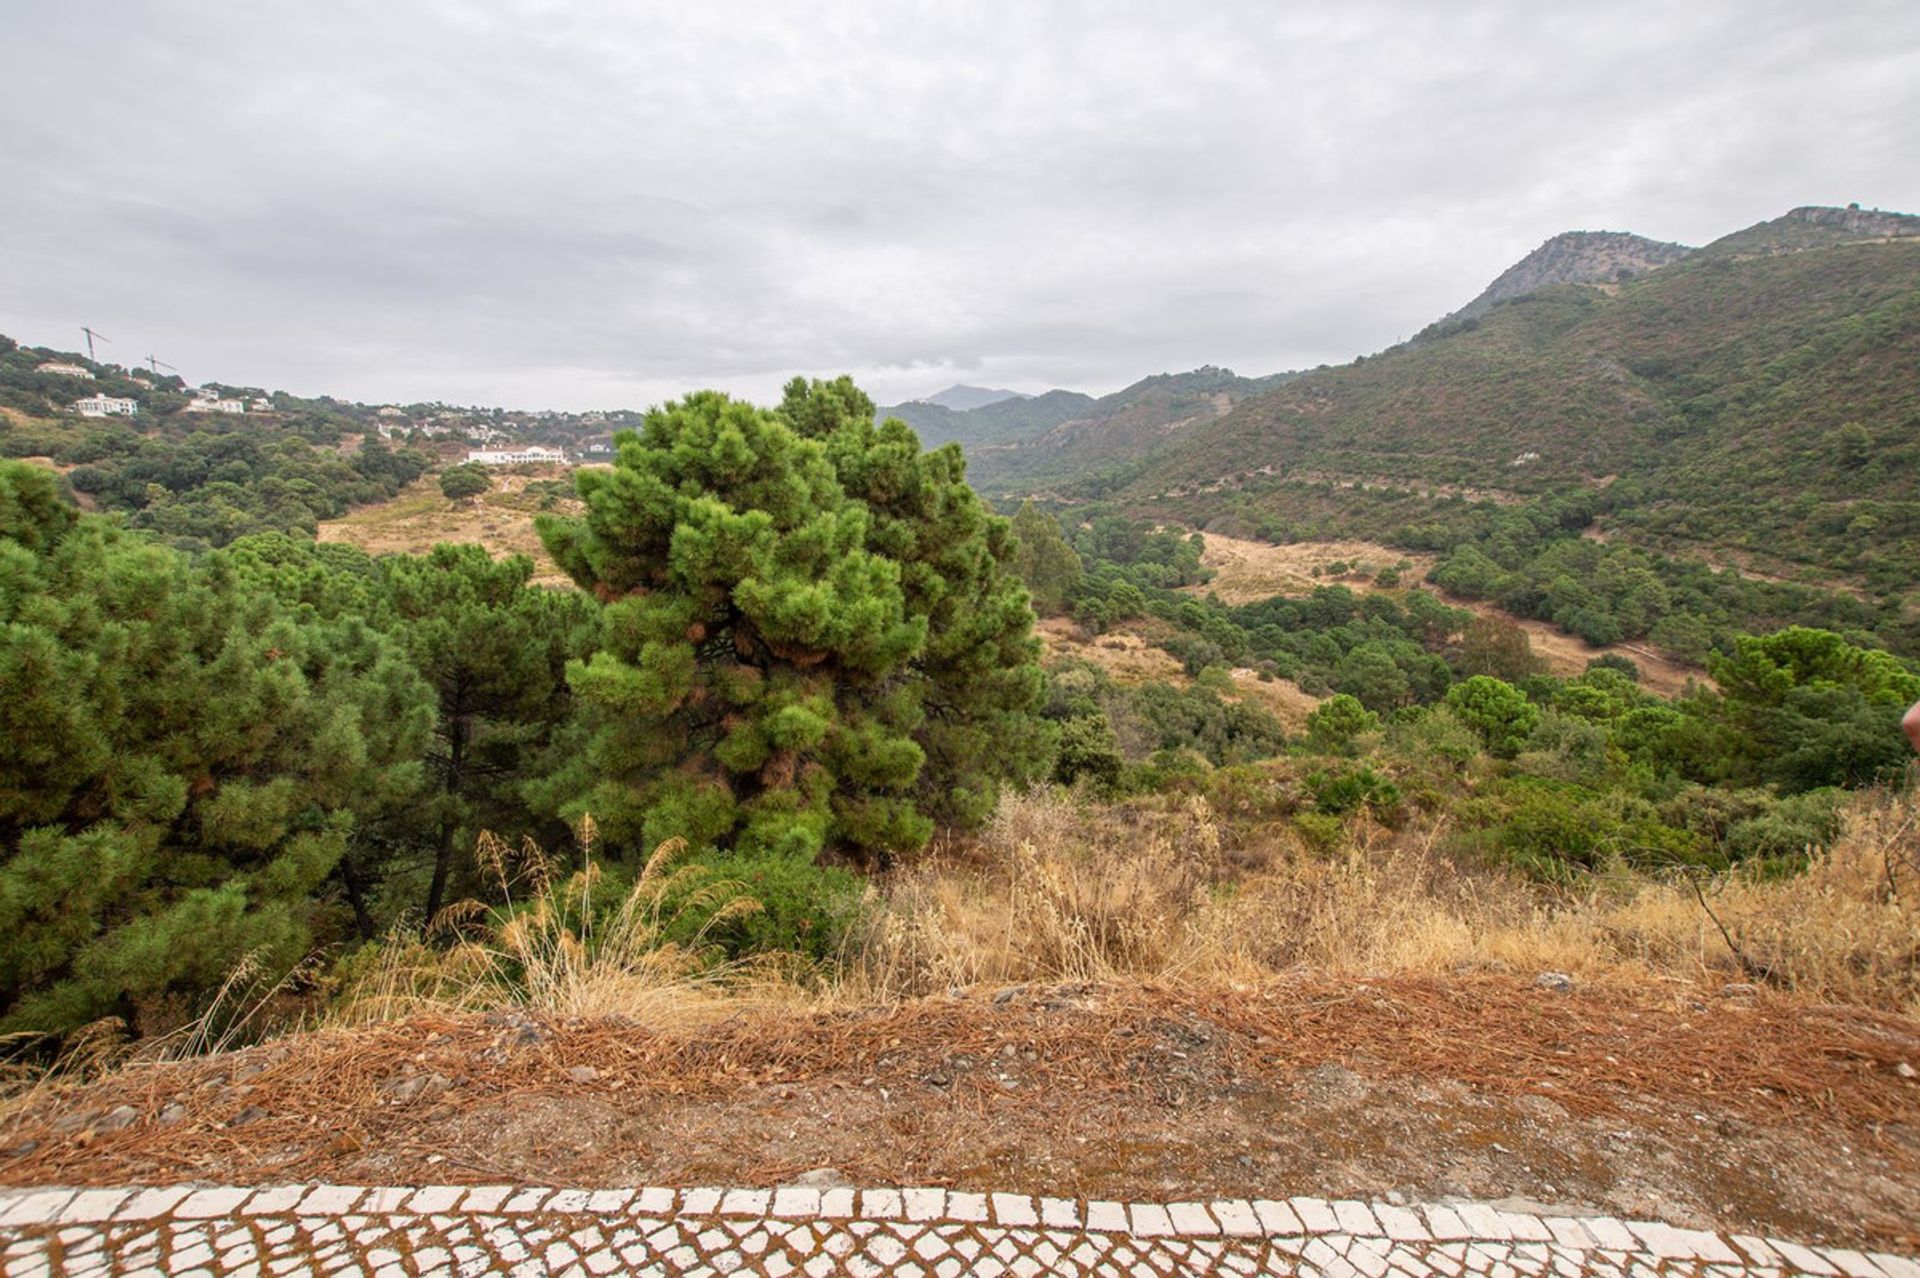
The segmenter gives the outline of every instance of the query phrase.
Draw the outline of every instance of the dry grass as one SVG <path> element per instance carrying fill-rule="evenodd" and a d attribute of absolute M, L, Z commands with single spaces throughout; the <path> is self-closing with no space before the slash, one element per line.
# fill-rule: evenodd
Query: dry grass
<path fill-rule="evenodd" d="M 1381 544 L 1355 540 L 1305 541 L 1279 545 L 1206 532 L 1202 562 L 1216 573 L 1211 581 L 1196 590 L 1218 594 L 1223 601 L 1236 605 L 1257 602 L 1279 595 L 1303 596 L 1319 586 L 1339 583 L 1366 590 L 1373 576 L 1382 570 L 1404 564 L 1403 577 L 1409 581 L 1419 580 L 1438 561 L 1436 555 L 1401 551 Z M 1339 576 L 1327 570 L 1334 565 L 1346 565 Z"/>
<path fill-rule="evenodd" d="M 425 475 L 387 501 L 359 508 L 337 520 L 321 522 L 317 538 L 323 542 L 346 542 L 374 554 L 393 553 L 422 554 L 438 543 L 472 543 L 481 545 L 496 557 L 517 554 L 529 556 L 536 565 L 534 585 L 565 586 L 571 582 L 546 553 L 532 522 L 540 506 L 525 490 L 532 479 L 566 479 L 570 471 L 550 466 L 538 474 L 505 473 L 494 476 L 494 489 L 470 501 L 451 501 L 440 492 L 438 474 Z M 555 513 L 576 513 L 583 507 L 575 498 L 564 498 L 554 504 Z"/>
<path fill-rule="evenodd" d="M 1511 875 L 1459 867 L 1436 850 L 1439 826 L 1400 832 L 1359 825 L 1336 857 L 1314 855 L 1276 833 L 1257 856 L 1224 833 L 1199 799 L 1173 818 L 1144 823 L 1137 814 L 1089 813 L 1061 794 L 1009 798 L 970 865 L 933 864 L 902 874 L 844 980 L 862 998 L 920 994 L 985 982 L 1152 979 L 1209 988 L 1253 985 L 1299 969 L 1367 975 L 1561 971 L 1588 982 L 1641 985 L 1681 982 L 1708 988 L 1758 981 L 1799 997 L 1920 1015 L 1920 865 L 1914 850 L 1915 800 L 1874 794 L 1856 801 L 1841 839 L 1801 876 L 1766 882 L 1734 877 L 1708 884 L 1624 874 L 1571 890 L 1548 889 Z M 1267 861 L 1243 874 L 1235 862 Z"/>
<path fill-rule="evenodd" d="M 554 1017 L 624 1017 L 652 1025 L 700 1020 L 724 1003 L 738 1002 L 743 988 L 769 985 L 743 965 L 720 962 L 709 939 L 714 928 L 759 907 L 733 883 L 708 881 L 693 867 L 682 864 L 686 843 L 674 839 L 656 848 L 631 888 L 616 896 L 608 891 L 600 866 L 592 860 L 593 829 L 590 817 L 580 826 L 581 862 L 587 868 L 562 877 L 542 850 L 529 844 L 516 856 L 494 836 L 482 833 L 477 854 L 506 905 L 493 909 L 469 900 L 443 910 L 425 938 L 395 936 L 353 971 L 324 1020 L 336 1026 L 366 1025 L 425 1014 L 448 1015 L 510 1007 Z M 697 918 L 696 929 L 677 926 Z"/>

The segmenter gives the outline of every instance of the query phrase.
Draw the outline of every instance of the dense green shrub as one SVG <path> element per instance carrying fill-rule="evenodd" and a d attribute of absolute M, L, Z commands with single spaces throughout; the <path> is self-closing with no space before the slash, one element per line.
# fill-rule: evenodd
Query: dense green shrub
<path fill-rule="evenodd" d="M 1517 754 L 1540 721 L 1540 710 L 1512 685 L 1490 676 L 1476 675 L 1454 686 L 1447 694 L 1447 706 L 1461 722 L 1478 733 L 1496 758 L 1511 758 Z"/>
<path fill-rule="evenodd" d="M 1305 780 L 1317 810 L 1331 815 L 1343 815 L 1366 809 L 1379 820 L 1390 820 L 1396 816 L 1402 793 L 1392 780 L 1365 763 L 1310 773 Z"/>
<path fill-rule="evenodd" d="M 1307 747 L 1318 752 L 1334 754 L 1353 754 L 1357 737 L 1380 728 L 1380 717 L 1365 708 L 1357 698 L 1341 692 L 1321 703 L 1307 718 Z"/>

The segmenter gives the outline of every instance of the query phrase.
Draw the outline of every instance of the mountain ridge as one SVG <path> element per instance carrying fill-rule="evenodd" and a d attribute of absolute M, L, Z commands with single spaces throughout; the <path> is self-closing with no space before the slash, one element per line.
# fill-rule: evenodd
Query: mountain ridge
<path fill-rule="evenodd" d="M 1077 445 L 1105 458 L 1135 456 L 1169 435 L 1203 421 L 1213 420 L 1247 398 L 1299 375 L 1289 372 L 1254 378 L 1243 378 L 1229 369 L 1210 365 L 1180 373 L 1152 374 L 1099 399 L 1076 392 L 1054 390 L 1019 401 L 1002 401 L 962 413 L 915 401 L 876 409 L 877 420 L 896 416 L 914 428 L 928 448 L 957 441 L 968 453 L 970 479 L 977 485 L 996 483 L 1000 476 L 1023 465 L 1014 455 L 1041 456 Z"/>
<path fill-rule="evenodd" d="M 1908 481 L 1920 468 L 1920 391 L 1910 371 L 1920 364 L 1920 217 L 1809 206 L 1723 237 L 1674 261 L 1616 284 L 1551 283 L 1493 304 L 1482 314 L 1435 325 L 1422 338 L 1338 367 L 1317 369 L 1235 403 L 1230 411 L 1125 452 L 1060 433 L 1049 456 L 1034 448 L 998 454 L 978 476 L 993 495 L 1059 494 L 1070 499 L 1106 501 L 1161 518 L 1174 513 L 1163 499 L 1179 495 L 1179 517 L 1201 523 L 1226 511 L 1278 511 L 1289 476 L 1401 485 L 1411 491 L 1504 493 L 1517 502 L 1571 486 L 1613 490 L 1609 500 L 1630 508 L 1619 534 L 1689 551 L 1787 553 L 1822 572 L 1907 581 L 1897 563 L 1920 560 L 1920 510 Z"/>

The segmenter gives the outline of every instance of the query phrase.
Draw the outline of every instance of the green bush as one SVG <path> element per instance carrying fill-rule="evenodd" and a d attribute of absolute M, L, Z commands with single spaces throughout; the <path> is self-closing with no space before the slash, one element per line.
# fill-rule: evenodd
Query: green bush
<path fill-rule="evenodd" d="M 491 490 L 492 478 L 485 468 L 477 464 L 464 464 L 448 468 L 440 478 L 440 490 L 448 499 L 458 501 L 472 498 Z"/>
<path fill-rule="evenodd" d="M 1292 816 L 1292 825 L 1311 849 L 1321 852 L 1331 852 L 1338 848 L 1343 840 L 1345 829 L 1340 817 L 1325 812 L 1303 811 Z"/>
<path fill-rule="evenodd" d="M 717 852 L 699 859 L 705 882 L 723 881 L 735 883 L 762 908 L 725 917 L 708 931 L 708 937 L 731 957 L 771 953 L 793 953 L 818 962 L 838 956 L 845 939 L 862 917 L 864 885 L 857 876 L 839 867 L 817 865 L 808 859 L 774 853 L 766 854 Z M 691 935 L 708 924 L 707 914 L 693 909 L 675 924 Z"/>
<path fill-rule="evenodd" d="M 1305 779 L 1317 811 L 1333 815 L 1343 815 L 1366 809 L 1379 820 L 1392 820 L 1396 815 L 1401 799 L 1400 789 L 1392 780 L 1368 765 L 1362 765 L 1314 772 Z"/>
<path fill-rule="evenodd" d="M 1353 753 L 1356 737 L 1377 730 L 1380 725 L 1380 717 L 1364 707 L 1358 699 L 1346 693 L 1337 693 L 1309 713 L 1306 721 L 1308 748 L 1320 753 L 1347 755 Z"/>
<path fill-rule="evenodd" d="M 1067 719 L 1062 723 L 1053 779 L 1062 784 L 1071 785 L 1083 777 L 1102 790 L 1112 790 L 1118 783 L 1126 764 L 1115 740 L 1111 724 L 1104 714 L 1094 714 Z"/>
<path fill-rule="evenodd" d="M 1448 689 L 1446 702 L 1457 718 L 1479 734 L 1492 754 L 1499 758 L 1513 759 L 1540 721 L 1540 712 L 1518 688 L 1492 676 L 1475 675 Z"/>
<path fill-rule="evenodd" d="M 1766 810 L 1733 823 L 1727 831 L 1723 846 L 1728 859 L 1735 862 L 1802 859 L 1810 852 L 1828 846 L 1839 833 L 1842 791 L 1824 788 L 1773 801 Z"/>

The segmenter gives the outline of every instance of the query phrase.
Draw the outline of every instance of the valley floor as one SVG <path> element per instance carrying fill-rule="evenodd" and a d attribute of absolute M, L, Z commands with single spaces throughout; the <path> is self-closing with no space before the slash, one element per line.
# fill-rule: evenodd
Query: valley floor
<path fill-rule="evenodd" d="M 1920 1023 L 1890 1014 L 1811 1003 L 1745 987 L 1574 985 L 1497 973 L 1361 978 L 1304 972 L 1240 990 L 1109 984 L 986 986 L 903 1002 L 840 1006 L 717 1005 L 709 1016 L 659 1031 L 622 1018 L 540 1019 L 518 1012 L 426 1017 L 293 1036 L 237 1053 L 131 1066 L 87 1085 L 46 1086 L 11 1105 L 0 1138 L 0 1183 L 16 1185 L 253 1184 L 315 1179 L 351 1184 L 775 1185 L 827 1165 L 857 1184 L 924 1184 L 1092 1198 L 1509 1198 L 1689 1226 L 1912 1250 L 1920 1240 Z"/>

